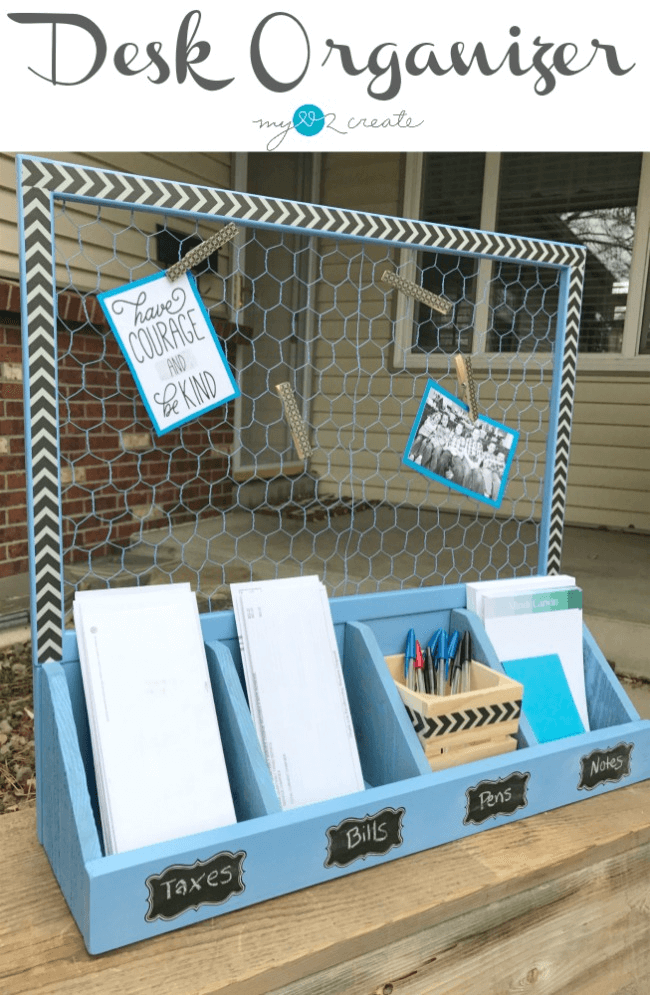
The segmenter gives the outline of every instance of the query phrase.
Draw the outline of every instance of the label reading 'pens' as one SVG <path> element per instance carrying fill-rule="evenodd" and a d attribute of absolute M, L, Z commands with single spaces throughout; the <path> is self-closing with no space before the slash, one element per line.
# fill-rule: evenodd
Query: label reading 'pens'
<path fill-rule="evenodd" d="M 370 855 L 384 855 L 393 848 L 401 845 L 403 841 L 401 833 L 405 809 L 386 808 L 374 815 L 367 815 L 361 819 L 349 818 L 344 820 L 336 826 L 327 829 L 326 834 L 328 838 L 327 855 L 324 867 L 344 867 L 357 859 L 364 859 Z"/>
<path fill-rule="evenodd" d="M 631 754 L 634 744 L 628 744 L 621 742 L 614 747 L 606 750 L 596 750 L 580 759 L 581 769 L 578 789 L 592 790 L 599 784 L 618 781 L 631 774 Z"/>
<path fill-rule="evenodd" d="M 527 789 L 530 773 L 513 772 L 507 778 L 481 781 L 476 786 L 466 789 L 467 806 L 464 824 L 472 823 L 478 825 L 487 820 L 502 815 L 510 815 L 527 805 Z"/>
<path fill-rule="evenodd" d="M 158 918 L 168 921 L 191 909 L 197 910 L 200 906 L 221 904 L 234 895 L 241 894 L 245 887 L 242 880 L 245 851 L 235 853 L 223 851 L 203 861 L 198 860 L 192 865 L 174 864 L 159 874 L 150 875 L 145 882 L 149 890 L 149 906 L 145 919 L 150 922 Z"/>

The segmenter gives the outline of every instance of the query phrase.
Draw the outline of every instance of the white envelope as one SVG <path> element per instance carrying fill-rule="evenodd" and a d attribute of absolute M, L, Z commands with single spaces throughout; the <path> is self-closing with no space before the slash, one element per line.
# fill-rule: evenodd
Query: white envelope
<path fill-rule="evenodd" d="M 74 612 L 90 728 L 106 852 L 116 853 L 236 822 L 212 692 L 195 597 L 186 586 L 166 585 L 159 588 L 140 588 L 84 593 L 75 597 Z"/>

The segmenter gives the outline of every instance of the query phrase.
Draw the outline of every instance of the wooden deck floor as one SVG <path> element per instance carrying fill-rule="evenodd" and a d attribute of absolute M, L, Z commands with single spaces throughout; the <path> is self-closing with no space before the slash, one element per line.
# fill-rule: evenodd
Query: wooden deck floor
<path fill-rule="evenodd" d="M 5 995 L 266 995 L 520 995 L 646 995 L 650 988 L 650 785 L 647 781 L 375 868 L 96 957 L 88 955 L 36 838 L 33 810 L 0 817 L 0 991 Z"/>

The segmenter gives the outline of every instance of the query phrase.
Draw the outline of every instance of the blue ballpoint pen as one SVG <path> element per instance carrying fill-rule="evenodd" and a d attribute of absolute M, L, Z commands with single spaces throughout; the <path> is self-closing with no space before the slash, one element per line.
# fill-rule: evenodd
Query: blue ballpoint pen
<path fill-rule="evenodd" d="M 414 671 L 416 651 L 416 639 L 414 630 L 411 628 L 408 633 L 406 643 L 404 663 L 404 683 L 409 689 L 414 690 Z"/>

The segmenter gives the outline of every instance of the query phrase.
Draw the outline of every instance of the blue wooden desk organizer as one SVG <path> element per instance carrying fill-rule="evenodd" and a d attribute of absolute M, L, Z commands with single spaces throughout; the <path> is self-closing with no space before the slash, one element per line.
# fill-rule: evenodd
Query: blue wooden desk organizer
<path fill-rule="evenodd" d="M 333 599 L 332 609 L 366 786 L 362 792 L 282 813 L 255 735 L 242 687 L 240 658 L 233 614 L 225 611 L 201 617 L 216 704 L 238 820 L 235 825 L 113 856 L 103 856 L 90 739 L 75 638 L 65 630 L 64 541 L 75 543 L 75 529 L 62 530 L 60 413 L 65 407 L 58 392 L 56 261 L 65 264 L 61 238 L 55 253 L 58 212 L 69 203 L 66 225 L 79 207 L 136 212 L 210 225 L 234 222 L 243 228 L 299 237 L 316 261 L 318 246 L 360 242 L 388 253 L 437 253 L 517 266 L 541 267 L 557 281 L 557 313 L 538 349 L 507 354 L 508 366 L 517 357 L 522 378 L 533 360 L 526 389 L 550 375 L 538 544 L 538 573 L 558 573 L 560 566 L 583 280 L 587 256 L 586 247 L 302 203 L 24 156 L 17 158 L 26 440 L 33 640 L 38 834 L 90 953 L 102 952 L 438 845 L 650 777 L 650 722 L 640 721 L 588 631 L 584 632 L 584 662 L 591 732 L 543 745 L 536 743 L 523 712 L 515 752 L 432 772 L 383 658 L 402 651 L 409 627 L 426 632 L 442 626 L 471 630 L 475 660 L 501 669 L 478 618 L 467 612 L 464 584 Z M 66 235 L 72 246 L 68 273 L 77 268 L 77 241 Z M 112 242 L 104 261 L 111 272 L 116 249 Z M 89 301 L 86 284 L 79 291 L 86 309 Z"/>
<path fill-rule="evenodd" d="M 447 625 L 472 632 L 474 659 L 501 670 L 480 620 L 467 610 L 464 584 L 332 599 L 331 603 L 366 786 L 362 792 L 282 813 L 252 725 L 242 686 L 239 651 L 232 611 L 213 613 L 201 619 L 238 822 L 234 825 L 113 856 L 103 856 L 87 718 L 74 638 L 67 638 L 68 659 L 39 666 L 37 699 L 42 747 L 50 762 L 39 821 L 45 851 L 90 953 L 98 953 L 398 858 L 650 777 L 650 721 L 641 721 L 588 631 L 584 631 L 584 659 L 591 732 L 544 745 L 536 745 L 523 713 L 516 752 L 432 773 L 384 661 L 384 655 L 400 651 L 407 628 L 432 629 Z"/>

